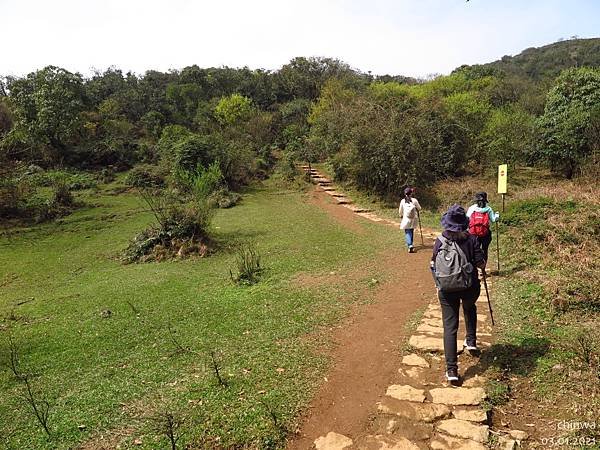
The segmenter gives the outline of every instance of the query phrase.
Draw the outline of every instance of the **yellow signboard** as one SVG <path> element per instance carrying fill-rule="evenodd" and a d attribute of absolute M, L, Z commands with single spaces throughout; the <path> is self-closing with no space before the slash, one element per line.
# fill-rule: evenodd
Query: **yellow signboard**
<path fill-rule="evenodd" d="M 507 164 L 502 164 L 504 165 L 499 165 L 498 170 L 498 193 L 501 194 L 506 194 L 507 192 Z"/>

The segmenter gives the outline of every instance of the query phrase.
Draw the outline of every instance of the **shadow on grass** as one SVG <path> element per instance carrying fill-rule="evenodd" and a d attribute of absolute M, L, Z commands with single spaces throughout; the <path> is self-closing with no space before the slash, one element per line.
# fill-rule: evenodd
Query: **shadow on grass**
<path fill-rule="evenodd" d="M 537 360 L 548 352 L 550 348 L 550 340 L 542 338 L 525 338 L 518 344 L 509 344 L 501 343 L 492 345 L 482 353 L 479 363 L 469 368 L 465 374 L 465 379 L 484 373 L 490 368 L 499 370 L 509 375 L 527 376 L 535 370 L 537 364 Z"/>

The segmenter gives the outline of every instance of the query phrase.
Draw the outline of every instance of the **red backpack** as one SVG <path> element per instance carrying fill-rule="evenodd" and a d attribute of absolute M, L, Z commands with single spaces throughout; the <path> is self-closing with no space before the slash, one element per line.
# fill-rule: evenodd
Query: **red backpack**
<path fill-rule="evenodd" d="M 487 212 L 478 212 L 474 211 L 470 216 L 469 225 L 469 234 L 476 235 L 474 236 L 482 237 L 486 236 L 489 232 L 490 227 L 490 223 L 489 216 Z"/>

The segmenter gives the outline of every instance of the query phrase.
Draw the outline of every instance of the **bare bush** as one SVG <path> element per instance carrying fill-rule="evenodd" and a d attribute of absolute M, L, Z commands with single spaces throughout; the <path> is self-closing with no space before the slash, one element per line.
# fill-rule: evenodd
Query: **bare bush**
<path fill-rule="evenodd" d="M 42 395 L 33 389 L 31 381 L 31 375 L 22 370 L 20 363 L 19 350 L 11 335 L 9 337 L 9 355 L 8 366 L 16 380 L 20 382 L 24 387 L 24 392 L 22 396 L 25 401 L 29 406 L 38 423 L 42 428 L 48 437 L 51 437 L 51 432 L 49 428 L 49 421 L 51 406 L 49 402 Z"/>

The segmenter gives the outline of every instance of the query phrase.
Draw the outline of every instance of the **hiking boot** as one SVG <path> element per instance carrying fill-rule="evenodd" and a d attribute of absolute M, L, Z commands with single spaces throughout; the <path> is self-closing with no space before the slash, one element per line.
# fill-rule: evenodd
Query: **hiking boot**
<path fill-rule="evenodd" d="M 456 368 L 451 368 L 446 371 L 446 378 L 448 382 L 456 382 L 459 380 L 458 371 Z"/>
<path fill-rule="evenodd" d="M 476 344 L 471 345 L 467 343 L 467 342 L 466 338 L 463 344 L 463 347 L 467 349 L 468 351 L 473 352 L 479 351 L 479 349 L 476 345 Z"/>

